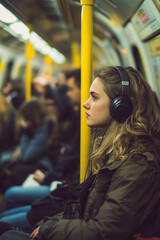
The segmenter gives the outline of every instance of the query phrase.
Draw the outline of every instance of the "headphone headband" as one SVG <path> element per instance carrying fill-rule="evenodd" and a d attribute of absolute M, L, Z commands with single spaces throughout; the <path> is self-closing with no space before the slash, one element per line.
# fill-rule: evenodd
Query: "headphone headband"
<path fill-rule="evenodd" d="M 110 111 L 111 113 L 112 118 L 119 122 L 123 122 L 131 115 L 132 109 L 132 105 L 128 97 L 129 79 L 128 74 L 123 67 L 119 66 L 118 66 L 113 67 L 117 70 L 120 76 L 121 81 L 122 91 L 121 95 L 115 98 L 111 103 Z"/>
<path fill-rule="evenodd" d="M 121 79 L 122 91 L 122 96 L 128 95 L 129 80 L 128 74 L 123 67 L 119 66 L 115 66 L 114 68 L 116 68 L 119 74 Z"/>

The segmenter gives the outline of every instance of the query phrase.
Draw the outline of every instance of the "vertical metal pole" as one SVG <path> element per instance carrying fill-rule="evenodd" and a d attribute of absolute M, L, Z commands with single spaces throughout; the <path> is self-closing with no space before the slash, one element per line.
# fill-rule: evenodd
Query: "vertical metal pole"
<path fill-rule="evenodd" d="M 52 68 L 53 60 L 47 55 L 45 55 L 44 59 L 45 65 L 46 71 L 45 69 L 45 74 L 49 76 L 52 76 Z"/>
<path fill-rule="evenodd" d="M 84 180 L 89 155 L 90 143 L 90 130 L 88 126 L 87 128 L 86 120 L 85 111 L 83 107 L 83 103 L 88 99 L 89 95 L 89 90 L 91 81 L 92 71 L 92 48 L 93 26 L 93 10 L 94 0 L 81 0 L 82 9 L 81 30 L 81 140 L 80 163 L 80 182 L 83 182 Z"/>
<path fill-rule="evenodd" d="M 32 45 L 29 40 L 26 43 L 26 77 L 25 92 L 25 97 L 26 101 L 30 100 L 31 98 L 31 89 L 32 73 L 32 69 L 31 60 L 35 55 L 34 49 Z M 30 31 L 31 33 L 31 30 L 32 26 L 29 26 Z"/>
<path fill-rule="evenodd" d="M 0 80 L 1 78 L 0 83 L 0 89 L 1 91 L 5 80 L 4 76 L 6 65 L 6 61 L 4 60 L 0 60 Z"/>
<path fill-rule="evenodd" d="M 79 47 L 77 42 L 72 42 L 72 52 L 73 66 L 76 68 L 80 68 L 80 58 Z"/>
<path fill-rule="evenodd" d="M 27 41 L 26 44 L 26 82 L 25 93 L 25 97 L 26 101 L 30 100 L 31 98 L 31 87 L 32 73 L 32 69 L 31 60 L 34 56 L 34 51 L 33 47 L 29 41 Z"/>

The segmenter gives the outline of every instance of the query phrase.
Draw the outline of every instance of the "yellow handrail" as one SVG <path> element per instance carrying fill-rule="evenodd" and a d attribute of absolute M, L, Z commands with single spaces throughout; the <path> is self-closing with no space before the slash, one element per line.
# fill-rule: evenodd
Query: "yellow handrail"
<path fill-rule="evenodd" d="M 77 42 L 72 42 L 72 52 L 73 66 L 76 68 L 80 68 L 80 58 L 79 47 Z"/>
<path fill-rule="evenodd" d="M 92 71 L 92 47 L 93 25 L 93 10 L 94 0 L 81 0 L 82 9 L 81 30 L 81 137 L 80 164 L 80 182 L 84 181 L 87 164 L 89 155 L 90 143 L 90 130 L 87 126 L 86 124 L 86 120 L 85 111 L 82 105 L 88 99 L 89 95 L 89 89 L 91 81 Z"/>
<path fill-rule="evenodd" d="M 26 81 L 25 96 L 26 101 L 30 100 L 31 96 L 31 85 L 32 75 L 32 71 L 31 60 L 34 56 L 35 55 L 33 47 L 29 40 L 26 43 Z"/>
<path fill-rule="evenodd" d="M 46 55 L 44 57 L 45 66 L 46 70 L 45 68 L 45 74 L 49 76 L 52 76 L 52 67 L 53 61 L 50 56 Z"/>

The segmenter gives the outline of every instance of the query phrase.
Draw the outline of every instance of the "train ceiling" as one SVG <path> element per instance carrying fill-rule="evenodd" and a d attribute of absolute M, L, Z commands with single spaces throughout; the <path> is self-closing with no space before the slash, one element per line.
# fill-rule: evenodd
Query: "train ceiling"
<path fill-rule="evenodd" d="M 60 52 L 71 62 L 71 46 L 72 40 L 80 44 L 81 26 L 81 7 L 80 0 L 21 0 L 23 1 L 15 0 L 0 0 L 0 3 L 10 10 L 14 15 L 27 25 L 30 24 L 33 30 L 47 42 L 50 46 L 56 48 Z M 94 37 L 94 44 L 98 46 L 98 41 L 109 40 L 114 40 L 117 38 L 106 23 L 108 19 L 110 21 L 114 20 L 117 24 L 124 25 L 128 22 L 143 0 L 95 0 L 93 11 L 93 17 L 94 21 L 93 23 L 94 31 L 93 29 Z M 0 43 L 5 44 L 12 47 L 23 47 L 23 44 L 14 37 L 7 32 L 0 26 Z"/>

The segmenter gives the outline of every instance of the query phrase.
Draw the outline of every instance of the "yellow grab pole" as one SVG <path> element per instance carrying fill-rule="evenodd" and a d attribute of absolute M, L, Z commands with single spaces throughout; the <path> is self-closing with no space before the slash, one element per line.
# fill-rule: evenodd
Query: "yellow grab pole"
<path fill-rule="evenodd" d="M 31 80 L 32 76 L 31 67 L 31 62 L 28 60 L 27 59 L 26 66 L 26 78 L 25 93 L 25 100 L 28 101 L 31 99 Z"/>
<path fill-rule="evenodd" d="M 32 72 L 31 60 L 34 56 L 34 50 L 32 45 L 29 41 L 29 39 L 26 43 L 26 80 L 25 93 L 25 97 L 26 101 L 30 100 L 31 96 L 31 88 Z"/>
<path fill-rule="evenodd" d="M 4 74 L 6 65 L 6 61 L 4 60 L 0 60 L 0 80 L 1 78 L 0 83 L 0 90 L 2 90 L 3 85 L 5 82 L 4 83 L 5 79 L 4 76 L 3 78 Z"/>
<path fill-rule="evenodd" d="M 77 42 L 72 42 L 72 52 L 73 66 L 76 68 L 80 68 L 80 60 L 79 47 Z"/>
<path fill-rule="evenodd" d="M 6 63 L 5 61 L 0 61 L 0 72 L 3 72 L 5 67 Z"/>
<path fill-rule="evenodd" d="M 45 69 L 45 74 L 51 76 L 52 74 L 52 65 L 53 61 L 50 56 L 46 55 L 45 55 L 44 59 L 45 63 L 46 71 Z"/>
<path fill-rule="evenodd" d="M 91 81 L 92 71 L 92 47 L 93 25 L 93 10 L 94 0 L 81 0 L 82 9 L 81 30 L 81 137 L 80 164 L 80 182 L 84 181 L 87 165 L 89 155 L 90 143 L 90 130 L 86 123 L 85 109 L 83 107 L 83 103 L 88 99 L 89 95 L 89 90 Z"/>

